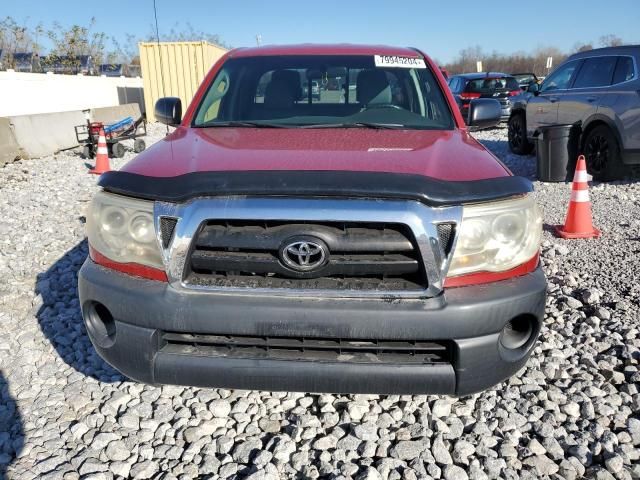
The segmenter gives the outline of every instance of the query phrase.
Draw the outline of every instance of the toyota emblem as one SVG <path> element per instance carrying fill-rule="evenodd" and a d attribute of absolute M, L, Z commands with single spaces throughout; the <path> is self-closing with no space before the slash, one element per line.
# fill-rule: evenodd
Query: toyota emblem
<path fill-rule="evenodd" d="M 323 243 L 306 240 L 299 240 L 284 244 L 280 251 L 281 260 L 285 265 L 293 270 L 300 272 L 310 272 L 323 266 L 328 258 L 328 249 Z"/>

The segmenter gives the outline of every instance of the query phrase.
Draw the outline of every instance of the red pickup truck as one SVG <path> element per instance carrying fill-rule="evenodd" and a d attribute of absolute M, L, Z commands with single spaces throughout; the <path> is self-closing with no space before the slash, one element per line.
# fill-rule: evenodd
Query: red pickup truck
<path fill-rule="evenodd" d="M 471 101 L 466 126 L 438 67 L 420 50 L 382 46 L 332 45 L 301 45 L 235 49 L 215 63 L 184 113 L 178 98 L 159 99 L 154 116 L 176 130 L 119 170 L 102 175 L 86 219 L 90 254 L 79 274 L 79 295 L 86 328 L 99 355 L 124 374 L 141 382 L 281 391 L 465 395 L 496 385 L 523 367 L 537 340 L 543 317 L 546 281 L 539 265 L 541 217 L 532 196 L 532 183 L 514 175 L 468 133 L 468 129 L 494 126 L 500 119 L 500 103 L 489 98 Z"/>

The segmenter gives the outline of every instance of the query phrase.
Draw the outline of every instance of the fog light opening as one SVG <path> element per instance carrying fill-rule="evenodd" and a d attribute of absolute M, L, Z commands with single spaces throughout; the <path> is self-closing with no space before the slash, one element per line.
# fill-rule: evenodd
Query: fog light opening
<path fill-rule="evenodd" d="M 513 318 L 508 322 L 503 329 L 500 338 L 500 342 L 503 347 L 510 350 L 518 349 L 528 344 L 531 339 L 535 334 L 534 316 L 523 315 Z"/>
<path fill-rule="evenodd" d="M 97 345 L 104 348 L 110 347 L 115 343 L 116 327 L 113 316 L 106 306 L 97 302 L 90 302 L 85 310 L 85 317 L 87 329 L 92 338 Z"/>

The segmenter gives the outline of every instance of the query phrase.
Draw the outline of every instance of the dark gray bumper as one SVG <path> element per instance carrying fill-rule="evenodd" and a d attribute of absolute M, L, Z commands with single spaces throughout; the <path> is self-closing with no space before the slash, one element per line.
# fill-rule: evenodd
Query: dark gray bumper
<path fill-rule="evenodd" d="M 102 304 L 114 315 L 116 332 L 113 343 L 106 346 L 89 331 L 96 350 L 106 361 L 131 378 L 148 383 L 170 383 L 199 386 L 286 391 L 403 394 L 430 393 L 464 395 L 485 389 L 511 376 L 524 365 L 535 343 L 545 304 L 546 282 L 541 270 L 513 279 L 486 285 L 446 289 L 445 295 L 427 300 L 388 301 L 373 299 L 301 298 L 235 295 L 200 291 L 178 291 L 164 283 L 139 279 L 98 266 L 88 259 L 79 273 L 79 296 L 86 322 L 87 307 L 96 301 Z M 225 335 L 315 337 L 353 339 L 403 340 L 425 339 L 451 342 L 453 349 L 451 363 L 436 365 L 404 364 L 371 364 L 340 362 L 318 362 L 176 354 L 163 348 L 162 331 Z M 535 317 L 537 328 L 533 340 L 518 351 L 505 351 L 499 341 L 500 332 L 508 321 L 520 315 Z"/>

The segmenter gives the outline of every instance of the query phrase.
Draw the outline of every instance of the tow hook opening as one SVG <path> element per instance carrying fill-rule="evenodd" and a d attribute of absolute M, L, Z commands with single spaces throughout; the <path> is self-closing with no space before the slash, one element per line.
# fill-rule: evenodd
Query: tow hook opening
<path fill-rule="evenodd" d="M 87 329 L 96 344 L 101 347 L 108 348 L 114 345 L 116 334 L 116 325 L 113 316 L 107 307 L 98 302 L 88 302 L 85 307 L 85 312 L 84 316 Z"/>
<path fill-rule="evenodd" d="M 507 322 L 502 330 L 499 338 L 501 354 L 507 360 L 514 361 L 524 356 L 536 338 L 539 327 L 538 322 L 535 316 L 526 314 L 515 317 Z"/>

